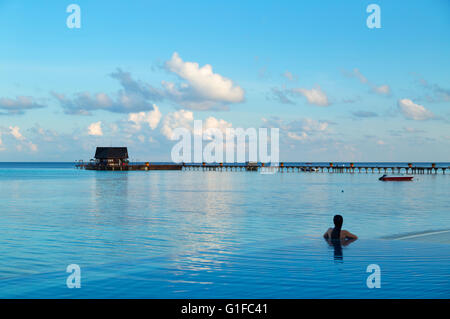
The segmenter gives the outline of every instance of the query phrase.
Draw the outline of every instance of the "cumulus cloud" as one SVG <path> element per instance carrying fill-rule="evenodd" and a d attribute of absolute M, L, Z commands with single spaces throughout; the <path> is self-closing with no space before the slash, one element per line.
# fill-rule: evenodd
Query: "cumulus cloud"
<path fill-rule="evenodd" d="M 390 86 L 385 84 L 381 85 L 376 85 L 370 81 L 369 82 L 368 78 L 361 73 L 358 68 L 354 68 L 351 72 L 343 71 L 344 75 L 348 76 L 349 77 L 353 77 L 357 78 L 360 82 L 361 83 L 369 86 L 370 90 L 374 93 L 381 95 L 387 96 L 391 94 L 391 90 Z"/>
<path fill-rule="evenodd" d="M 159 109 L 156 105 L 153 105 L 153 110 L 148 112 L 146 112 L 130 113 L 128 117 L 128 121 L 134 123 L 134 127 L 136 130 L 140 130 L 142 124 L 147 124 L 152 130 L 156 128 L 158 125 L 161 119 L 162 115 Z"/>
<path fill-rule="evenodd" d="M 173 130 L 177 128 L 184 128 L 192 130 L 192 123 L 194 119 L 193 112 L 182 109 L 178 111 L 167 114 L 164 118 L 162 123 L 161 132 L 167 139 L 172 140 L 174 139 Z"/>
<path fill-rule="evenodd" d="M 286 122 L 277 117 L 273 117 L 269 119 L 262 118 L 264 128 L 265 127 L 272 128 L 272 127 L 280 129 L 280 134 L 284 135 L 289 139 L 297 141 L 302 141 L 311 140 L 315 137 L 327 134 L 329 133 L 329 129 L 330 123 L 326 121 L 315 120 L 310 118 L 303 118 L 295 120 L 288 122 Z"/>
<path fill-rule="evenodd" d="M 39 149 L 38 148 L 37 145 L 28 140 L 26 137 L 24 137 L 20 131 L 20 127 L 18 126 L 9 126 L 9 130 L 8 132 L 15 140 L 19 142 L 16 146 L 16 149 L 19 151 L 23 150 L 23 146 L 24 146 L 28 147 L 30 151 L 35 152 Z"/>
<path fill-rule="evenodd" d="M 220 131 L 224 134 L 225 134 L 227 129 L 232 128 L 232 123 L 226 121 L 222 119 L 217 119 L 214 117 L 209 117 L 203 121 L 203 130 L 202 134 L 204 134 L 204 138 L 207 139 L 212 139 L 212 134 L 207 130 L 212 129 L 216 129 Z"/>
<path fill-rule="evenodd" d="M 95 136 L 103 136 L 102 126 L 101 128 L 102 122 L 100 121 L 92 123 L 88 126 L 88 135 Z"/>
<path fill-rule="evenodd" d="M 129 113 L 146 112 L 152 110 L 152 105 L 157 101 L 170 100 L 185 108 L 199 110 L 227 110 L 229 104 L 243 102 L 245 94 L 244 90 L 229 79 L 217 73 L 214 73 L 211 65 L 207 64 L 201 67 L 196 62 L 184 62 L 176 51 L 164 65 L 166 70 L 178 76 L 180 83 L 176 83 L 168 81 L 161 81 L 162 88 L 156 88 L 145 82 L 133 79 L 130 73 L 124 71 L 119 68 L 109 76 L 118 81 L 121 87 L 114 95 L 103 92 L 93 93 L 85 91 L 76 93 L 72 96 L 52 91 L 52 94 L 64 109 L 67 114 L 90 115 L 92 111 L 101 110 L 119 113 Z"/>
<path fill-rule="evenodd" d="M 243 89 L 237 85 L 231 80 L 217 73 L 214 73 L 211 65 L 207 64 L 201 67 L 195 62 L 184 62 L 176 51 L 170 60 L 165 63 L 165 68 L 169 71 L 175 73 L 183 82 L 179 85 L 169 82 L 163 81 L 162 83 L 166 91 L 167 96 L 186 108 L 198 110 L 219 109 L 223 109 L 228 103 L 238 103 L 243 101 L 245 93 Z"/>
<path fill-rule="evenodd" d="M 34 136 L 37 137 L 43 141 L 48 142 L 52 142 L 56 140 L 57 137 L 58 139 L 59 133 L 55 131 L 50 129 L 45 129 L 43 128 L 38 124 L 37 123 L 31 128 L 27 130 Z"/>
<path fill-rule="evenodd" d="M 66 114 L 90 115 L 92 111 L 98 110 L 102 110 L 119 113 L 128 113 L 133 112 L 148 111 L 153 109 L 153 102 L 162 100 L 164 96 L 163 92 L 141 81 L 137 81 L 132 78 L 130 73 L 118 69 L 109 75 L 120 82 L 121 89 L 112 95 L 102 92 L 97 93 L 83 92 L 75 93 L 73 97 L 69 97 L 62 93 L 52 92 L 53 95 L 64 109 Z"/>
<path fill-rule="evenodd" d="M 3 110 L 7 112 L 0 112 L 0 115 L 10 115 L 23 114 L 26 110 L 42 108 L 45 106 L 36 102 L 32 97 L 24 96 L 18 96 L 14 99 L 8 98 L 0 98 L 0 110 Z"/>
<path fill-rule="evenodd" d="M 161 132 L 167 139 L 172 140 L 174 139 L 174 130 L 177 128 L 184 128 L 188 130 L 195 135 L 202 135 L 204 139 L 212 139 L 212 133 L 210 129 L 217 129 L 223 133 L 225 133 L 228 128 L 232 128 L 232 123 L 226 121 L 222 119 L 218 119 L 211 116 L 205 119 L 202 123 L 202 132 L 194 130 L 194 116 L 193 112 L 184 109 L 178 111 L 167 114 L 162 121 Z"/>
<path fill-rule="evenodd" d="M 311 104 L 319 106 L 329 106 L 330 104 L 327 96 L 325 92 L 321 90 L 322 89 L 318 86 L 315 88 L 310 89 L 300 88 L 296 88 L 292 89 L 293 92 L 304 96 L 307 100 L 309 104 Z"/>
<path fill-rule="evenodd" d="M 297 132 L 287 132 L 287 136 L 291 139 L 298 141 L 303 141 L 307 139 L 309 137 L 307 133 L 305 132 L 295 133 Z"/>
<path fill-rule="evenodd" d="M 329 123 L 325 121 L 319 121 L 312 119 L 308 118 L 304 118 L 304 119 L 297 120 L 290 122 L 289 127 L 293 130 L 309 132 L 323 132 L 327 130 L 329 126 Z"/>
<path fill-rule="evenodd" d="M 21 141 L 25 140 L 24 136 L 20 133 L 20 127 L 16 126 L 9 126 L 10 134 L 16 139 Z"/>
<path fill-rule="evenodd" d="M 268 94 L 266 98 L 269 100 L 274 100 L 280 103 L 285 104 L 296 104 L 293 99 L 294 98 L 300 96 L 305 97 L 308 103 L 313 105 L 322 106 L 327 106 L 331 105 L 327 95 L 319 86 L 311 89 L 301 88 L 286 88 L 284 85 L 281 89 L 277 87 L 272 87 L 270 94 Z"/>
<path fill-rule="evenodd" d="M 431 119 L 435 117 L 433 113 L 425 108 L 424 106 L 414 103 L 412 100 L 408 99 L 402 99 L 398 101 L 398 108 L 405 118 L 413 120 L 426 120 Z"/>

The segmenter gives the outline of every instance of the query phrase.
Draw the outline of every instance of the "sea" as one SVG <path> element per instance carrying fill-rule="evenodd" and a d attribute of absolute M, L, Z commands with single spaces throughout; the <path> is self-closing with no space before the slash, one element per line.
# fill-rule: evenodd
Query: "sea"
<path fill-rule="evenodd" d="M 381 182 L 378 173 L 287 172 L 270 174 L 246 171 L 92 171 L 75 168 L 75 163 L 0 163 L 0 298 L 290 298 L 450 298 L 450 168 L 444 173 L 416 175 L 412 182 Z M 331 226 L 335 213 L 344 217 L 344 228 L 359 236 L 358 240 L 346 245 L 332 245 L 323 239 L 324 232 Z M 355 163 L 356 166 L 405 167 L 408 163 Z M 415 166 L 431 167 L 431 163 L 414 163 Z M 436 163 L 436 167 L 450 167 L 450 163 Z"/>

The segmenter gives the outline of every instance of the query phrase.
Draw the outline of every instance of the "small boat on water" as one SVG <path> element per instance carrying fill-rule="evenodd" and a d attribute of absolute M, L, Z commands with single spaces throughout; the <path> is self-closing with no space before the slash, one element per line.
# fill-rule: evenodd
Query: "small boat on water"
<path fill-rule="evenodd" d="M 390 176 L 384 175 L 379 178 L 380 181 L 411 181 L 413 178 L 413 176 Z"/>

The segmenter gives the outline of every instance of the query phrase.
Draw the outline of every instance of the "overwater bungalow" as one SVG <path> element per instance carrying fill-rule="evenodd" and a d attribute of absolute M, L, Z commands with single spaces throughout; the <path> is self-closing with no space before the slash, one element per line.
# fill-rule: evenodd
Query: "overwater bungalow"
<path fill-rule="evenodd" d="M 89 164 L 84 164 L 84 161 L 79 161 L 76 165 L 77 168 L 83 168 L 87 170 L 109 170 L 116 171 L 143 170 L 147 171 L 154 170 L 182 170 L 183 164 L 154 164 L 147 162 L 143 164 L 135 163 L 130 165 L 128 158 L 128 152 L 127 147 L 97 147 L 94 158 Z"/>
<path fill-rule="evenodd" d="M 90 165 L 90 169 L 118 170 L 128 170 L 128 152 L 127 147 L 97 147 L 94 158 L 95 162 Z"/>

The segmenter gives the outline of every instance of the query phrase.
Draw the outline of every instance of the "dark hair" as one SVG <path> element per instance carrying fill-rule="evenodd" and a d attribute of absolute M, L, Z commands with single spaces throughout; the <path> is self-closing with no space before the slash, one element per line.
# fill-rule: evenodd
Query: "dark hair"
<path fill-rule="evenodd" d="M 335 226 L 332 231 L 331 235 L 331 239 L 340 239 L 340 235 L 343 222 L 343 217 L 340 215 L 335 215 L 333 219 L 334 224 Z"/>

